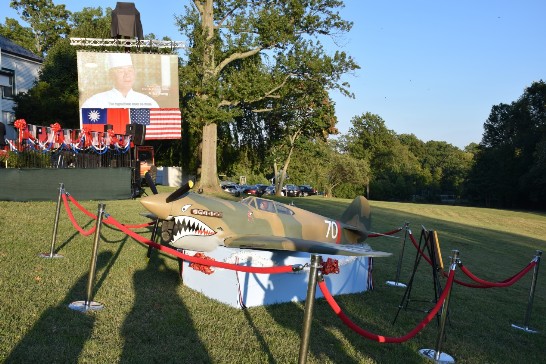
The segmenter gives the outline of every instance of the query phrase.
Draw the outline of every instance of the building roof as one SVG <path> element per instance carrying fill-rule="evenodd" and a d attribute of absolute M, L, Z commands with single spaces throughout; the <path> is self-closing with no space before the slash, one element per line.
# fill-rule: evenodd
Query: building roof
<path fill-rule="evenodd" d="M 37 62 L 43 62 L 43 59 L 39 56 L 33 53 L 27 49 L 15 43 L 7 38 L 0 35 L 0 47 L 1 51 L 7 53 L 11 54 Z"/>

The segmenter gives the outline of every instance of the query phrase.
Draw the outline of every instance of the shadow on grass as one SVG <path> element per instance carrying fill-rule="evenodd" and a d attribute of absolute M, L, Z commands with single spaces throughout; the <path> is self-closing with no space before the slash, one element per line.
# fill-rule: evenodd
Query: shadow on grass
<path fill-rule="evenodd" d="M 191 315 L 181 299 L 177 290 L 180 285 L 180 279 L 177 271 L 168 267 L 165 263 L 166 258 L 155 252 L 151 256 L 146 268 L 135 272 L 133 276 L 133 285 L 135 292 L 135 299 L 132 310 L 126 317 L 122 327 L 124 342 L 120 363 L 147 363 L 176 362 L 183 363 L 210 362 L 209 356 L 199 337 L 198 332 L 193 323 Z"/>
<path fill-rule="evenodd" d="M 93 315 L 71 310 L 68 305 L 77 300 L 85 300 L 85 295 L 88 278 L 88 272 L 79 279 L 69 291 L 60 305 L 45 310 L 35 324 L 24 337 L 15 347 L 6 359 L 5 363 L 25 363 L 38 362 L 51 363 L 62 362 L 73 363 L 77 362 L 84 345 L 91 337 L 93 330 L 95 319 Z M 113 254 L 109 252 L 99 253 L 97 260 L 97 273 L 111 262 Z"/>

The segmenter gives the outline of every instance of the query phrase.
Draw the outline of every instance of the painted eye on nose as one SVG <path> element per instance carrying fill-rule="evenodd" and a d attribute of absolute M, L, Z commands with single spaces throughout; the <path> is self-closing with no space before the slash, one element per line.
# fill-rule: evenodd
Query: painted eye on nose
<path fill-rule="evenodd" d="M 184 205 L 181 209 L 181 212 L 185 212 L 190 208 L 191 204 L 186 204 L 188 205 Z"/>

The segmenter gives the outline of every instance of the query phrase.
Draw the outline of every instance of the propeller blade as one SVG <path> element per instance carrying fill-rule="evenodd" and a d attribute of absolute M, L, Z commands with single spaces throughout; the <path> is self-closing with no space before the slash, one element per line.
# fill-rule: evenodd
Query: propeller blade
<path fill-rule="evenodd" d="M 194 184 L 192 180 L 189 180 L 188 182 L 178 189 L 171 194 L 166 198 L 166 203 L 168 203 L 172 202 L 176 200 L 185 194 L 192 188 Z"/>
<path fill-rule="evenodd" d="M 147 171 L 144 176 L 147 183 L 153 194 L 158 194 L 158 191 L 156 186 L 149 172 Z"/>

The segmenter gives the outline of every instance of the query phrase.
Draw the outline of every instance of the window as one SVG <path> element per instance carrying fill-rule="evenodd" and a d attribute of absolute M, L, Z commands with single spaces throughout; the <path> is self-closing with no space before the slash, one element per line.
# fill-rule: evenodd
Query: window
<path fill-rule="evenodd" d="M 283 205 L 279 204 L 275 204 L 278 213 L 283 214 L 294 215 L 294 212 Z"/>
<path fill-rule="evenodd" d="M 15 94 L 15 75 L 13 70 L 2 68 L 0 71 L 0 85 L 2 98 L 9 99 L 13 98 Z"/>
<path fill-rule="evenodd" d="M 11 124 L 14 122 L 15 118 L 15 114 L 12 112 L 6 111 L 2 111 L 2 118 L 1 122 L 2 122 L 5 124 Z"/>

